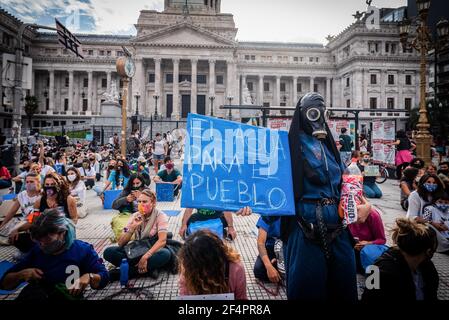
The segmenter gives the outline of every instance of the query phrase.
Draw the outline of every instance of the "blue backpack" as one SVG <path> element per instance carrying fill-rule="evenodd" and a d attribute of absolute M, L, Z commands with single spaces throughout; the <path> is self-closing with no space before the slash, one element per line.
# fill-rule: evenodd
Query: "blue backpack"
<path fill-rule="evenodd" d="M 190 224 L 187 230 L 186 236 L 187 234 L 187 236 L 192 234 L 199 230 L 206 229 L 214 233 L 222 239 L 223 239 L 224 235 L 223 234 L 223 224 L 221 219 L 219 218 L 215 218 L 217 219 L 212 219 L 201 221 L 197 221 Z"/>

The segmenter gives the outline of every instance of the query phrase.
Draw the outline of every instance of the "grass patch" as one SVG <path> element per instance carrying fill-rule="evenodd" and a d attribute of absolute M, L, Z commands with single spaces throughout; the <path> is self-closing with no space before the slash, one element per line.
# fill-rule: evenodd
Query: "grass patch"
<path fill-rule="evenodd" d="M 67 136 L 72 139 L 85 139 L 87 134 L 91 133 L 90 132 L 90 130 L 82 130 L 84 131 L 80 131 L 66 132 Z M 40 135 L 56 137 L 54 136 L 61 136 L 62 133 L 60 132 L 48 132 L 43 131 L 39 133 L 41 134 Z"/>

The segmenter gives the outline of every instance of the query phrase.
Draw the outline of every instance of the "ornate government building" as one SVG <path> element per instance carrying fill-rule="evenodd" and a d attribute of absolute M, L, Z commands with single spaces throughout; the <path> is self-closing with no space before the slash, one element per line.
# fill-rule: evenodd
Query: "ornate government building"
<path fill-rule="evenodd" d="M 391 112 L 365 112 L 360 115 L 366 120 L 374 118 L 394 118 L 403 124 L 408 115 L 394 110 L 415 108 L 418 104 L 419 72 L 418 57 L 416 51 L 404 51 L 400 45 L 397 21 L 402 19 L 403 9 L 382 9 L 380 28 L 369 30 L 363 19 L 358 20 L 337 35 L 328 37 L 328 44 L 260 42 L 240 42 L 236 40 L 237 30 L 232 14 L 221 13 L 221 0 L 192 0 L 186 9 L 184 0 L 166 0 L 163 12 L 142 10 L 136 25 L 137 36 L 96 35 L 77 35 L 82 44 L 85 59 L 80 61 L 58 43 L 56 34 L 32 31 L 25 32 L 25 56 L 32 58 L 31 88 L 22 95 L 35 95 L 39 100 L 39 110 L 32 120 L 35 127 L 89 123 L 93 117 L 101 117 L 101 104 L 114 85 L 119 93 L 123 84 L 116 73 L 115 60 L 124 54 L 121 46 L 126 46 L 133 54 L 136 65 L 136 73 L 130 84 L 128 113 L 149 117 L 156 112 L 165 118 L 184 119 L 189 112 L 224 117 L 228 114 L 219 106 L 248 104 L 270 106 L 293 106 L 305 92 L 316 91 L 324 96 L 329 108 L 390 109 Z M 14 54 L 16 32 L 22 22 L 5 11 L 0 9 L 0 51 Z M 0 127 L 11 128 L 11 86 L 1 82 L 2 105 L 0 109 Z M 248 112 L 233 110 L 234 119 L 249 117 Z M 8 67 L 5 63 L 2 58 L 2 70 Z M 286 114 L 281 110 L 271 114 Z"/>

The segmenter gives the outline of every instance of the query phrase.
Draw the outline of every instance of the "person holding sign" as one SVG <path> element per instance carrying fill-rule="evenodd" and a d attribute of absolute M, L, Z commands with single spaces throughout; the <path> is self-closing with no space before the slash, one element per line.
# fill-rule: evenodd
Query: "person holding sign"
<path fill-rule="evenodd" d="M 363 154 L 361 161 L 357 164 L 364 177 L 363 182 L 363 190 L 367 198 L 382 198 L 382 192 L 376 183 L 376 177 L 380 175 L 379 170 L 379 166 L 372 166 L 370 154 L 367 152 Z"/>
<path fill-rule="evenodd" d="M 286 271 L 287 297 L 294 300 L 341 300 L 355 302 L 357 298 L 356 268 L 353 239 L 338 214 L 338 208 L 344 166 L 332 135 L 326 122 L 326 108 L 323 97 L 317 93 L 308 93 L 301 99 L 297 105 L 289 133 L 289 141 L 292 167 L 293 185 L 296 207 L 296 215 L 292 217 L 281 217 L 281 239 L 284 244 L 284 255 Z"/>
<path fill-rule="evenodd" d="M 182 176 L 179 170 L 175 169 L 174 167 L 174 163 L 171 161 L 165 164 L 165 170 L 160 171 L 153 179 L 156 184 L 159 183 L 168 183 L 176 185 L 176 186 L 174 190 L 174 194 L 175 198 L 177 196 L 182 185 Z"/>

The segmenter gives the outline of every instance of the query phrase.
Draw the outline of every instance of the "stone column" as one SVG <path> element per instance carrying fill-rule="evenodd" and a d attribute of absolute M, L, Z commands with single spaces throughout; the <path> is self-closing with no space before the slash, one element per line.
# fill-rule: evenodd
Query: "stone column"
<path fill-rule="evenodd" d="M 55 83 L 54 79 L 55 81 L 54 75 L 55 77 L 54 70 L 52 69 L 50 70 L 49 71 L 49 90 L 48 94 L 49 100 L 49 112 L 50 114 L 54 112 L 55 106 L 54 95 Z"/>
<path fill-rule="evenodd" d="M 387 108 L 386 101 L 386 93 L 385 95 L 386 85 L 385 77 L 386 73 L 385 70 L 381 70 L 380 75 L 380 83 L 381 87 L 380 91 L 381 91 L 380 99 L 378 107 L 380 109 L 385 109 Z"/>
<path fill-rule="evenodd" d="M 395 106 L 396 108 L 401 109 L 405 109 L 403 93 L 403 89 L 405 84 L 405 81 L 404 70 L 400 70 L 398 73 L 398 77 L 397 81 L 398 87 L 398 100 L 396 105 Z"/>
<path fill-rule="evenodd" d="M 34 96 L 35 94 L 35 71 L 33 68 L 32 73 L 31 84 L 31 88 L 30 92 L 31 96 Z M 0 90 L 3 90 L 3 88 L 4 87 L 0 86 Z M 1 95 L 2 93 L 2 91 L 0 91 Z M 1 81 L 0 79 L 0 83 L 1 85 Z"/>
<path fill-rule="evenodd" d="M 297 96 L 298 96 L 297 88 L 298 78 L 297 76 L 293 76 L 292 89 L 291 105 L 295 107 L 296 107 L 297 102 L 298 98 Z"/>
<path fill-rule="evenodd" d="M 326 78 L 326 106 L 329 107 L 330 107 L 331 101 L 331 78 L 327 77 L 329 78 Z"/>
<path fill-rule="evenodd" d="M 56 92 L 55 105 L 55 110 L 59 112 L 64 111 L 63 108 L 63 103 L 61 100 L 61 87 L 64 82 L 63 82 L 61 78 L 61 74 L 60 73 L 58 77 L 55 73 L 55 88 Z"/>
<path fill-rule="evenodd" d="M 88 71 L 88 91 L 87 95 L 88 103 L 88 107 L 87 109 L 90 113 L 94 111 L 93 108 L 93 102 L 92 104 L 93 98 L 93 73 L 92 71 Z"/>
<path fill-rule="evenodd" d="M 215 67 L 216 61 L 214 60 L 209 60 L 209 96 L 215 96 L 215 81 L 216 83 L 215 74 Z M 216 103 L 214 101 L 214 108 Z"/>
<path fill-rule="evenodd" d="M 263 75 L 259 75 L 258 93 L 258 104 L 261 106 L 263 106 L 264 100 L 264 77 Z"/>
<path fill-rule="evenodd" d="M 74 74 L 73 70 L 69 70 L 69 79 L 68 98 L 68 111 L 73 112 L 74 105 L 73 100 L 74 81 Z"/>
<path fill-rule="evenodd" d="M 161 76 L 162 78 L 161 71 L 161 63 L 162 59 L 160 58 L 156 58 L 154 59 L 155 67 L 155 89 L 154 94 L 159 96 L 158 103 L 161 107 L 162 105 L 161 82 Z M 154 114 L 156 107 L 155 102 L 156 104 L 156 101 L 153 96 L 152 99 L 154 104 L 153 113 Z M 163 110 L 160 106 L 158 109 L 158 115 L 162 114 L 159 110 Z M 153 114 L 149 114 L 150 117 Z"/>
<path fill-rule="evenodd" d="M 107 87 L 106 92 L 109 92 L 111 88 L 111 71 L 108 71 L 106 72 L 107 76 Z"/>
<path fill-rule="evenodd" d="M 310 77 L 310 81 L 309 90 L 310 92 L 314 92 L 314 83 L 315 79 L 314 77 Z"/>
<path fill-rule="evenodd" d="M 173 60 L 173 108 L 172 119 L 176 120 L 180 119 L 181 114 L 180 113 L 180 109 L 179 105 L 180 101 L 179 96 L 179 65 L 180 61 L 178 58 L 174 59 Z"/>
<path fill-rule="evenodd" d="M 191 113 L 197 114 L 197 71 L 198 59 L 192 59 L 191 62 L 191 71 L 192 69 L 191 76 Z"/>
<path fill-rule="evenodd" d="M 280 89 L 281 83 L 281 78 L 280 76 L 276 76 L 276 81 L 275 96 L 274 105 L 276 106 L 280 106 L 280 97 L 281 93 Z"/>
<path fill-rule="evenodd" d="M 98 85 L 97 78 L 93 73 L 92 82 L 92 112 L 97 114 L 101 112 L 99 108 L 100 108 L 100 104 L 98 100 Z"/>

